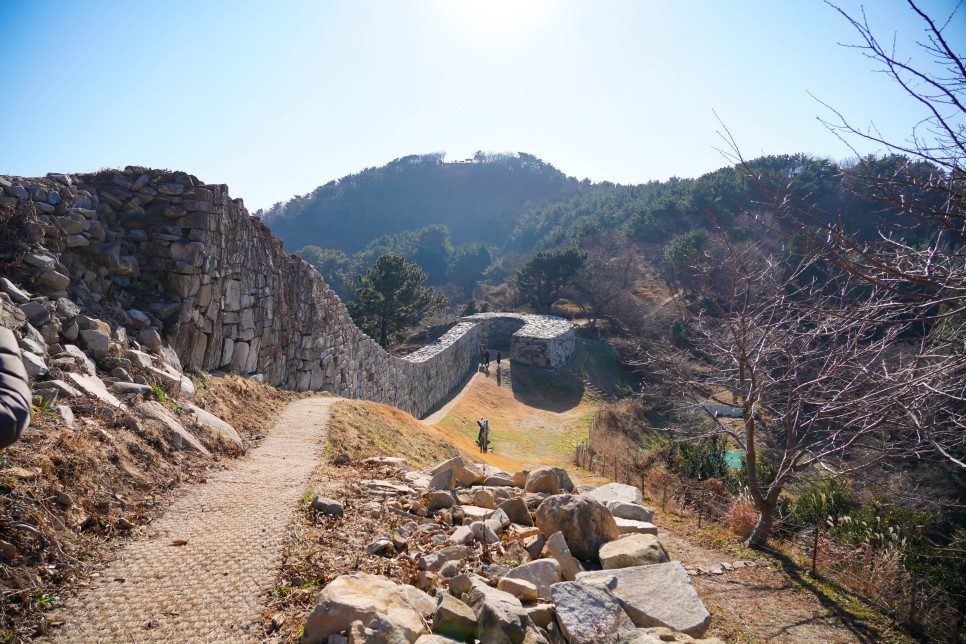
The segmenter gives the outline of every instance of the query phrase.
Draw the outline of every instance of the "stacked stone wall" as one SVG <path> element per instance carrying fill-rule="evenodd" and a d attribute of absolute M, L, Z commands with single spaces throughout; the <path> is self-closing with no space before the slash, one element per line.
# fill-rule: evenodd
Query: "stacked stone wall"
<path fill-rule="evenodd" d="M 37 257 L 38 266 L 12 263 L 14 271 L 45 293 L 44 300 L 67 298 L 133 332 L 155 329 L 166 339 L 183 364 L 206 370 L 222 369 L 259 377 L 271 384 L 293 389 L 329 391 L 345 397 L 378 400 L 422 417 L 458 385 L 475 363 L 481 338 L 478 323 L 460 323 L 430 345 L 405 358 L 394 358 L 353 324 L 344 305 L 313 268 L 296 256 L 287 255 L 268 227 L 249 215 L 241 200 L 231 198 L 225 185 L 205 184 L 184 173 L 129 168 L 124 171 L 72 176 L 51 174 L 43 178 L 0 177 L 0 211 L 11 257 Z M 62 340 L 61 329 L 51 329 L 45 337 L 51 344 Z"/>

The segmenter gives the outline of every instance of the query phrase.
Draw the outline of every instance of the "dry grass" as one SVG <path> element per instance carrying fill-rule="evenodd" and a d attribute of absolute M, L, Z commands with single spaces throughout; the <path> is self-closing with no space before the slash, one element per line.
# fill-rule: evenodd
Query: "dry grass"
<path fill-rule="evenodd" d="M 747 539 L 751 534 L 758 520 L 758 513 L 755 509 L 748 501 L 739 498 L 733 505 L 728 517 L 728 521 L 733 532 L 741 539 Z"/>
<path fill-rule="evenodd" d="M 453 445 L 449 436 L 434 427 L 422 423 L 403 411 L 381 404 L 364 401 L 345 401 L 333 406 L 329 429 L 328 448 L 332 457 L 346 452 L 352 460 L 358 461 L 371 456 L 402 456 L 408 459 L 413 467 L 418 469 L 427 467 L 456 455 L 472 453 L 472 447 L 465 445 Z"/>

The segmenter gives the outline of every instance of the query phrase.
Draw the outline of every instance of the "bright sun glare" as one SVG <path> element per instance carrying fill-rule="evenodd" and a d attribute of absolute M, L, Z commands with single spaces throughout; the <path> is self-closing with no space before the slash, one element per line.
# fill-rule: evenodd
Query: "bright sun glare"
<path fill-rule="evenodd" d="M 531 25 L 544 13 L 549 3 L 548 0 L 444 0 L 443 4 L 457 17 L 475 30 L 497 37 L 505 36 Z"/>

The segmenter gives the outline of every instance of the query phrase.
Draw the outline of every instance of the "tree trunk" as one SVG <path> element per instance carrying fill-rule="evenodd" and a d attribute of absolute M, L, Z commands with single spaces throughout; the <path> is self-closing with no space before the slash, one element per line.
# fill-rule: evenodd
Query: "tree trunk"
<path fill-rule="evenodd" d="M 766 503 L 759 508 L 760 514 L 759 518 L 751 534 L 743 544 L 747 547 L 757 549 L 766 544 L 771 532 L 773 525 L 774 509 L 774 505 Z"/>

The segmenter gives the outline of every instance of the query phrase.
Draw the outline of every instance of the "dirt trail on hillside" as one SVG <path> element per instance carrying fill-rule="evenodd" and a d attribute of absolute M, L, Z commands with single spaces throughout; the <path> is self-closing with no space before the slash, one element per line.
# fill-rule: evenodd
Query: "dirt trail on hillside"
<path fill-rule="evenodd" d="M 67 603 L 66 609 L 52 618 L 66 623 L 51 634 L 54 642 L 235 642 L 260 640 L 259 620 L 266 596 L 281 562 L 283 538 L 311 474 L 320 458 L 331 406 L 338 398 L 311 398 L 294 402 L 283 412 L 262 443 L 235 466 L 213 475 L 207 482 L 186 491 L 148 531 L 147 536 L 124 547 L 90 588 Z"/>

